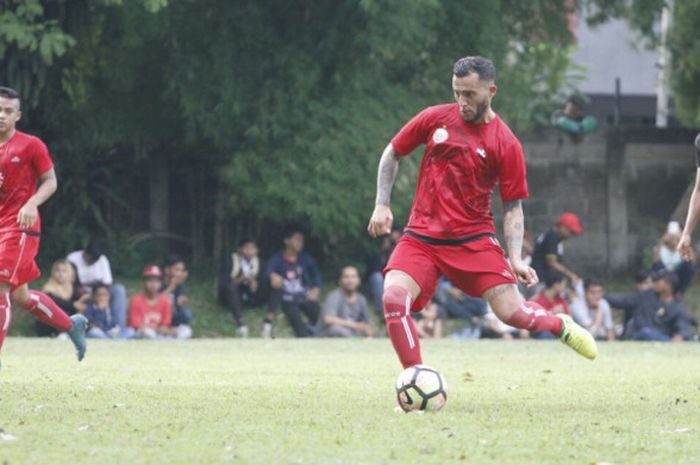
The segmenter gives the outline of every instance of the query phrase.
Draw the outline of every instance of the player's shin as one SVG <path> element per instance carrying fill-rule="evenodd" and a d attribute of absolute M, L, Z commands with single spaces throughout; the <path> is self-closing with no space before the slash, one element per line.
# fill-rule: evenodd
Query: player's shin
<path fill-rule="evenodd" d="M 73 324 L 68 315 L 46 294 L 36 291 L 30 291 L 29 297 L 22 307 L 40 321 L 62 332 L 70 330 Z"/>
<path fill-rule="evenodd" d="M 548 331 L 557 337 L 560 333 L 562 328 L 562 320 L 551 313 L 546 311 L 543 307 L 536 303 L 527 301 L 521 303 L 519 308 L 504 322 L 511 326 L 533 332 L 541 332 Z"/>
<path fill-rule="evenodd" d="M 393 346 L 404 368 L 419 364 L 422 364 L 418 334 L 415 327 L 413 320 L 410 315 L 411 299 L 407 290 L 399 286 L 389 286 L 384 291 L 382 300 L 383 300 L 384 311 L 387 331 Z"/>
<path fill-rule="evenodd" d="M 9 330 L 10 325 L 12 320 L 12 316 L 9 291 L 4 293 L 0 295 L 0 349 L 1 349 L 5 338 Z"/>

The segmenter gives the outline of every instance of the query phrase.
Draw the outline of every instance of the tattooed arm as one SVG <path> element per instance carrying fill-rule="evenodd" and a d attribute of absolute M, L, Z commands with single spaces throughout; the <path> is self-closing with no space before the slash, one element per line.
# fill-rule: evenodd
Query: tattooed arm
<path fill-rule="evenodd" d="M 368 227 L 368 231 L 371 236 L 375 237 L 390 233 L 393 221 L 393 215 L 390 208 L 391 193 L 399 166 L 399 158 L 391 144 L 389 144 L 384 151 L 379 164 L 377 183 L 377 192 L 374 211 L 370 220 Z"/>
<path fill-rule="evenodd" d="M 504 232 L 506 247 L 513 270 L 520 280 L 520 281 L 529 286 L 537 283 L 538 279 L 534 270 L 522 262 L 522 250 L 524 231 L 524 218 L 521 200 L 503 202 L 504 216 Z"/>

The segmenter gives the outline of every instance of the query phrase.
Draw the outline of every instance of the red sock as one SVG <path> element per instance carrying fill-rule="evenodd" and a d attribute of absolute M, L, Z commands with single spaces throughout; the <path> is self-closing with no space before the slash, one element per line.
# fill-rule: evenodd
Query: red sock
<path fill-rule="evenodd" d="M 0 295 L 0 349 L 1 349 L 5 338 L 9 330 L 10 325 L 12 320 L 12 316 L 9 292 Z"/>
<path fill-rule="evenodd" d="M 420 352 L 419 338 L 413 320 L 410 315 L 411 300 L 407 290 L 398 286 L 390 286 L 384 290 L 383 297 L 383 303 L 387 330 L 393 346 L 404 368 L 423 363 Z"/>
<path fill-rule="evenodd" d="M 46 294 L 36 291 L 30 291 L 30 297 L 24 305 L 23 308 L 32 314 L 36 319 L 60 331 L 69 331 L 73 325 L 72 321 L 64 311 Z"/>
<path fill-rule="evenodd" d="M 562 320 L 546 310 L 537 303 L 528 301 L 522 303 L 519 309 L 514 312 L 505 323 L 511 326 L 533 332 L 537 332 L 550 331 L 554 336 L 559 336 L 562 326 Z"/>

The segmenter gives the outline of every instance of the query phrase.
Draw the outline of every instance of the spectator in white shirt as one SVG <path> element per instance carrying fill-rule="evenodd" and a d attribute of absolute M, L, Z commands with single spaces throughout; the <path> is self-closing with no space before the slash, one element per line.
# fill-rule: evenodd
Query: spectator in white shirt
<path fill-rule="evenodd" d="M 90 292 L 93 285 L 100 283 L 109 286 L 111 294 L 110 306 L 113 310 L 117 319 L 117 325 L 121 328 L 126 328 L 127 306 L 127 296 L 125 287 L 119 283 L 114 283 L 113 276 L 109 260 L 105 254 L 102 246 L 99 241 L 93 240 L 82 250 L 75 251 L 67 255 L 67 259 L 75 268 L 78 282 L 84 292 Z"/>
<path fill-rule="evenodd" d="M 603 297 L 605 291 L 602 281 L 592 278 L 583 282 L 580 278 L 574 282 L 575 295 L 570 305 L 573 318 L 581 325 L 589 330 L 592 335 L 598 339 L 607 339 L 609 342 L 615 339 L 614 328 L 611 309 L 609 304 Z"/>

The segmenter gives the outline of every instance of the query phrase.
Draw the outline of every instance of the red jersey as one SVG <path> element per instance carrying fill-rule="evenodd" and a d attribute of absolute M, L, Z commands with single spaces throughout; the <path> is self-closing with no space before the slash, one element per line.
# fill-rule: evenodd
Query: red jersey
<path fill-rule="evenodd" d="M 18 212 L 24 205 L 36 192 L 39 177 L 54 167 L 46 146 L 39 138 L 16 130 L 14 135 L 4 144 L 0 146 L 0 172 L 3 176 L 2 186 L 0 188 L 0 232 L 19 231 L 17 220 Z M 30 231 L 40 232 L 40 220 L 38 216 L 36 223 Z"/>
<path fill-rule="evenodd" d="M 156 329 L 160 326 L 170 326 L 172 318 L 172 304 L 170 299 L 163 294 L 158 294 L 155 304 L 150 304 L 144 292 L 132 296 L 129 304 L 128 315 L 128 326 L 138 329 L 143 326 L 154 329 Z"/>
<path fill-rule="evenodd" d="M 543 307 L 546 310 L 550 312 L 557 306 L 561 307 L 564 314 L 570 315 L 571 313 L 566 299 L 561 296 L 557 296 L 554 300 L 550 300 L 541 292 L 535 296 L 530 300 L 536 303 Z"/>
<path fill-rule="evenodd" d="M 405 156 L 424 143 L 426 147 L 421 164 L 413 206 L 406 229 L 415 233 L 438 239 L 459 239 L 485 233 L 496 233 L 491 210 L 491 197 L 494 186 L 499 185 L 501 199 L 506 202 L 528 198 L 525 159 L 521 144 L 506 124 L 497 115 L 490 123 L 480 124 L 467 123 L 461 118 L 458 103 L 451 103 L 426 108 L 407 123 L 391 141 L 393 148 L 398 155 Z"/>

